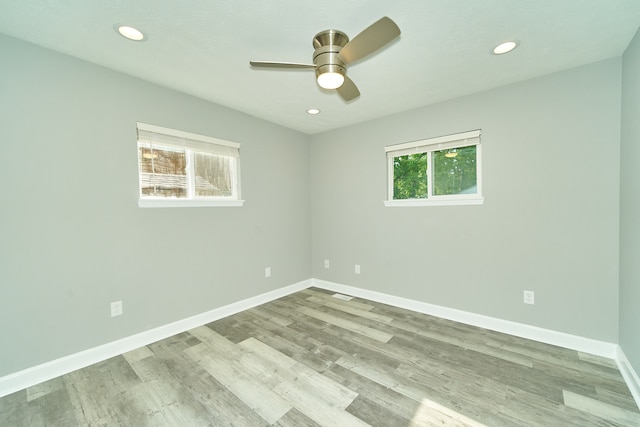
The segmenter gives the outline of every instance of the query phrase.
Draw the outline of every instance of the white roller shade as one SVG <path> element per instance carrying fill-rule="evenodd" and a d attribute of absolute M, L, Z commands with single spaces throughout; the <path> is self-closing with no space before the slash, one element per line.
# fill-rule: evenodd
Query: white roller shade
<path fill-rule="evenodd" d="M 234 157 L 238 158 L 240 144 L 233 142 L 218 139 L 206 136 L 194 134 L 142 123 L 137 123 L 138 142 L 150 148 L 156 146 L 161 147 L 181 149 L 188 148 L 200 152 L 204 152 L 221 156 Z"/>
<path fill-rule="evenodd" d="M 393 157 L 437 151 L 453 148 L 459 148 L 476 145 L 480 145 L 480 130 L 466 132 L 457 134 L 438 137 L 428 139 L 393 145 L 385 147 L 388 157 Z"/>

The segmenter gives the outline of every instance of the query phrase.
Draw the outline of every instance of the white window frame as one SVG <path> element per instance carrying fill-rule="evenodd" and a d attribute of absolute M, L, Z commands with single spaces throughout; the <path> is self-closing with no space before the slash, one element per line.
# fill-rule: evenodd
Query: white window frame
<path fill-rule="evenodd" d="M 384 147 L 387 155 L 387 198 L 384 202 L 385 207 L 443 206 L 458 205 L 482 205 L 484 201 L 482 194 L 482 165 L 481 158 L 480 129 L 466 132 L 393 145 Z M 476 146 L 476 171 L 477 193 L 473 194 L 433 195 L 433 164 L 432 153 L 441 150 L 466 147 L 468 146 Z M 428 191 L 427 198 L 413 199 L 394 199 L 394 157 L 420 153 L 427 153 L 428 175 L 427 181 Z"/>
<path fill-rule="evenodd" d="M 149 144 L 164 147 L 184 149 L 187 163 L 186 167 L 188 184 L 188 196 L 183 198 L 143 196 L 142 189 L 140 165 L 138 172 L 138 191 L 139 197 L 138 206 L 144 208 L 151 207 L 155 208 L 160 207 L 241 207 L 244 203 L 240 196 L 240 170 L 239 143 L 219 139 L 173 129 L 137 122 L 137 153 L 141 144 Z M 193 154 L 200 152 L 204 153 L 217 152 L 232 157 L 231 168 L 232 196 L 200 197 L 194 195 L 195 177 L 193 166 L 191 161 Z M 164 139 L 169 142 L 152 142 L 153 137 Z"/>

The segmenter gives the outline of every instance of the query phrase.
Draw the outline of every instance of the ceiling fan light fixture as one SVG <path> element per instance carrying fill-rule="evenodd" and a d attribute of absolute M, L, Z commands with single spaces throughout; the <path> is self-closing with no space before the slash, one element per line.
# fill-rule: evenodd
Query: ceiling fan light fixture
<path fill-rule="evenodd" d="M 250 66 L 254 68 L 315 69 L 317 84 L 324 89 L 333 89 L 346 102 L 352 101 L 360 96 L 360 92 L 355 84 L 346 74 L 348 64 L 361 60 L 386 46 L 400 35 L 400 29 L 389 17 L 383 17 L 363 30 L 352 40 L 345 34 L 339 31 L 330 29 L 318 33 L 313 39 L 313 64 L 309 64 L 275 61 L 249 61 Z"/>
<path fill-rule="evenodd" d="M 319 86 L 325 89 L 336 89 L 343 85 L 345 79 L 343 74 L 336 72 L 325 72 L 317 76 L 317 82 Z"/>

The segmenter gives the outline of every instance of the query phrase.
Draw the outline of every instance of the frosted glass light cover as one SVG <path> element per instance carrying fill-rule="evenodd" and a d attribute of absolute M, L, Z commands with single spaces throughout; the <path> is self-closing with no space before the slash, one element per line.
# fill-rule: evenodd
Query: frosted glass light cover
<path fill-rule="evenodd" d="M 328 72 L 318 75 L 317 80 L 318 84 L 323 88 L 328 89 L 335 89 L 341 86 L 344 82 L 344 77 L 342 74 L 334 72 Z"/>

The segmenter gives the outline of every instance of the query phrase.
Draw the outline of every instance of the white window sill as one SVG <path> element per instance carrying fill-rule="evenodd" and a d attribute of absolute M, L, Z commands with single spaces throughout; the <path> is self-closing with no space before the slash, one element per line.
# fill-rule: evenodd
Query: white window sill
<path fill-rule="evenodd" d="M 138 199 L 138 206 L 142 208 L 154 208 L 177 207 L 242 207 L 244 203 L 244 200 L 194 200 L 172 199 Z"/>
<path fill-rule="evenodd" d="M 386 207 L 409 207 L 432 206 L 442 206 L 465 205 L 482 205 L 484 201 L 484 197 L 476 197 L 472 198 L 442 199 L 416 199 L 394 200 L 388 200 L 383 202 Z"/>

